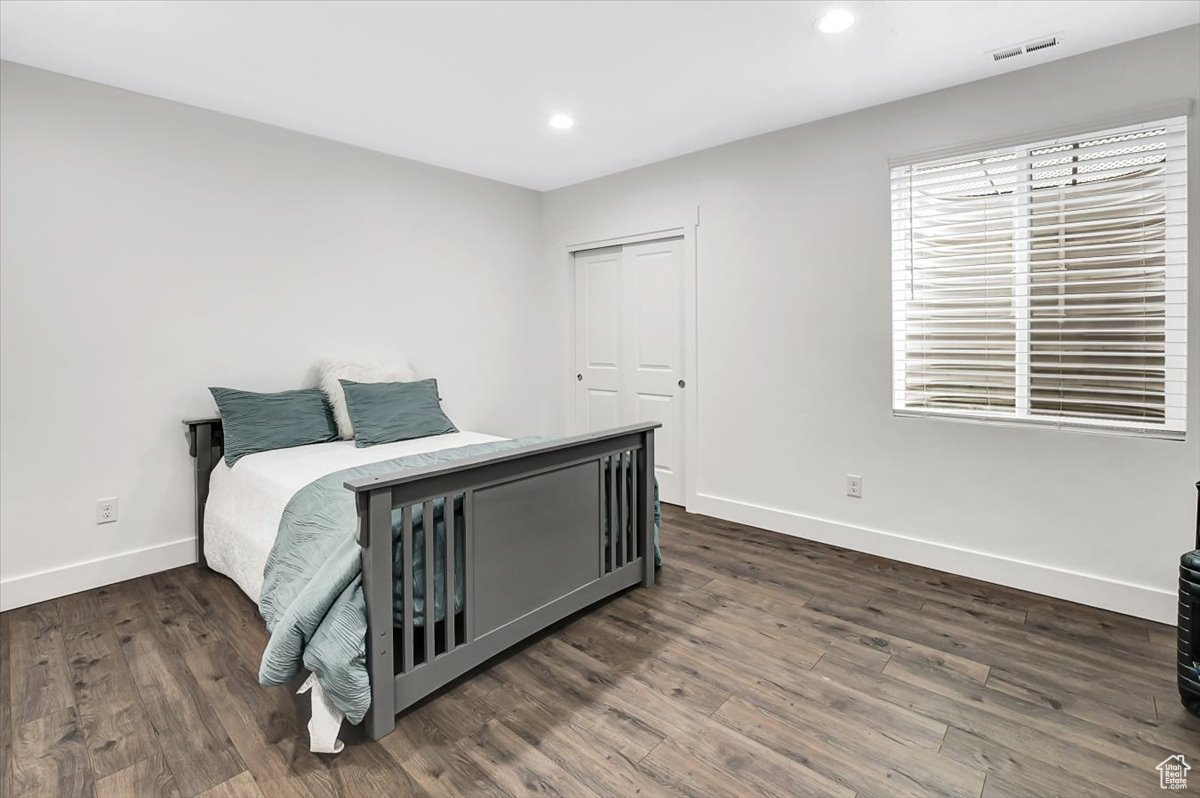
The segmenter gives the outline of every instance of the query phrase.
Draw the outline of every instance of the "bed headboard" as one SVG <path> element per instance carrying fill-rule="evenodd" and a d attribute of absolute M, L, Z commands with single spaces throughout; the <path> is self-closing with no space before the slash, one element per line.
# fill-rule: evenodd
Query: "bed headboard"
<path fill-rule="evenodd" d="M 220 417 L 186 419 L 182 422 L 187 428 L 189 451 L 194 460 L 195 510 L 197 557 L 197 563 L 203 567 L 207 567 L 204 551 L 204 511 L 208 495 L 211 472 L 223 455 L 223 429 Z"/>

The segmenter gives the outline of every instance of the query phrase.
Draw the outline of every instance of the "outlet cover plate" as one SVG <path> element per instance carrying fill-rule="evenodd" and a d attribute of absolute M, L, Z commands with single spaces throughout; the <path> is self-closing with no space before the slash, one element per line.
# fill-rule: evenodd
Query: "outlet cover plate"
<path fill-rule="evenodd" d="M 118 500 L 115 496 L 110 498 L 100 499 L 96 500 L 95 517 L 95 524 L 101 524 L 112 523 L 118 521 Z"/>
<path fill-rule="evenodd" d="M 848 474 L 846 477 L 846 495 L 853 498 L 862 498 L 863 494 L 863 479 L 861 476 Z"/>

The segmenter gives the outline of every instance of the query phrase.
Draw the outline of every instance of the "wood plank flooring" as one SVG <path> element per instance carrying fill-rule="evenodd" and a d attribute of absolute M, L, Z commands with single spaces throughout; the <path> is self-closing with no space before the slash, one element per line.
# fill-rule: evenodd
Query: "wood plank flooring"
<path fill-rule="evenodd" d="M 307 752 L 305 703 L 285 688 L 261 688 L 255 676 L 266 636 L 254 606 L 225 577 L 188 567 L 0 614 L 0 796 L 379 796 L 383 795 L 744 796 L 1139 796 L 1160 794 L 1155 765 L 1176 752 L 1196 760 L 1190 793 L 1200 793 L 1200 725 L 1176 700 L 1172 628 L 666 508 L 662 542 L 666 564 L 654 589 L 635 589 L 553 628 L 401 717 L 395 733 L 376 744 L 354 734 L 344 753 L 330 758 Z"/>

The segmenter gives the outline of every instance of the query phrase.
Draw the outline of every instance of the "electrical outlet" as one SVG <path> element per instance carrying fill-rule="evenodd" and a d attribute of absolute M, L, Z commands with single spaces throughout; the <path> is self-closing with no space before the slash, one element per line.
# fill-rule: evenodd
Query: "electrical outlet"
<path fill-rule="evenodd" d="M 846 477 L 846 492 L 847 496 L 855 498 L 863 498 L 863 479 L 861 476 L 848 474 Z"/>
<path fill-rule="evenodd" d="M 112 523 L 118 521 L 118 500 L 115 496 L 111 498 L 99 499 L 96 502 L 95 517 L 95 523 L 99 524 Z"/>

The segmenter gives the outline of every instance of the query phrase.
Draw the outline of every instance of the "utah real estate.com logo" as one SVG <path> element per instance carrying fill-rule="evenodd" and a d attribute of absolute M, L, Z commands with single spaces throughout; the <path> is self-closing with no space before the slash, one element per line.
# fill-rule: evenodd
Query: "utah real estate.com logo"
<path fill-rule="evenodd" d="M 1156 767 L 1160 775 L 1160 785 L 1161 789 L 1182 790 L 1187 788 L 1187 772 L 1192 768 L 1186 762 L 1182 754 L 1170 756 Z"/>

